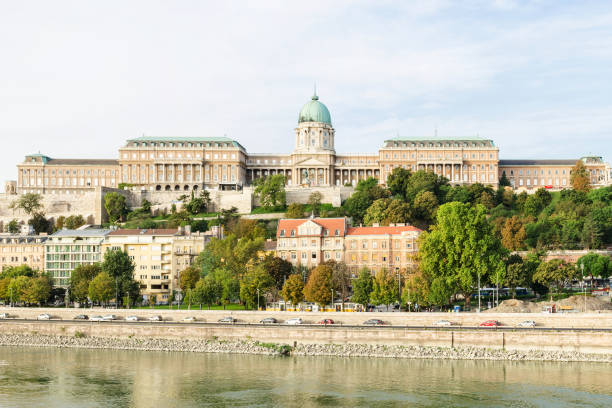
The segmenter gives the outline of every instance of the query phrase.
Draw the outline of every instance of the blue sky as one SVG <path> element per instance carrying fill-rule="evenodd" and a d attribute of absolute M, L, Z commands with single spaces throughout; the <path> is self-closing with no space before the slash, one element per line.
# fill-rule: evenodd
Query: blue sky
<path fill-rule="evenodd" d="M 39 151 L 54 157 L 117 158 L 117 149 L 127 139 L 144 134 L 158 136 L 227 136 L 237 139 L 251 152 L 290 152 L 294 144 L 293 132 L 301 106 L 310 99 L 315 81 L 321 101 L 329 107 L 336 132 L 337 152 L 375 152 L 388 137 L 405 136 L 452 136 L 477 135 L 495 140 L 503 158 L 573 158 L 590 153 L 612 160 L 612 2 L 608 1 L 368 1 L 229 1 L 0 1 L 0 135 L 4 147 L 0 152 L 0 173 L 4 179 L 15 179 L 15 166 L 25 154 Z"/>

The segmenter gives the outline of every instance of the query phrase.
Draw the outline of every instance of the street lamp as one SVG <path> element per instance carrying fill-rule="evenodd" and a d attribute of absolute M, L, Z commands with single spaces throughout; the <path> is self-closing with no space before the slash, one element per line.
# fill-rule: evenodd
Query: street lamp
<path fill-rule="evenodd" d="M 482 312 L 481 311 L 481 294 L 480 277 L 480 273 L 478 270 L 478 313 Z"/>
<path fill-rule="evenodd" d="M 496 306 L 499 306 L 499 270 L 497 270 L 496 279 Z"/>
<path fill-rule="evenodd" d="M 334 290 L 335 289 L 331 288 L 331 307 L 333 310 L 334 306 Z"/>
<path fill-rule="evenodd" d="M 116 302 L 115 303 L 116 309 L 118 309 L 118 280 L 116 276 L 116 300 L 115 298 Z"/>
<path fill-rule="evenodd" d="M 399 312 L 401 312 L 401 276 L 398 270 L 397 274 L 398 280 L 398 294 L 399 308 Z"/>
<path fill-rule="evenodd" d="M 13 289 L 11 286 L 10 291 L 10 306 L 13 307 Z"/>
<path fill-rule="evenodd" d="M 584 295 L 584 311 L 586 314 L 587 309 L 586 302 L 586 283 L 584 277 L 584 264 L 583 262 L 580 264 L 582 276 L 583 280 L 582 280 Z"/>
<path fill-rule="evenodd" d="M 257 293 L 257 310 L 259 310 L 260 304 L 260 298 L 259 296 L 260 292 L 259 288 L 256 289 Z"/>

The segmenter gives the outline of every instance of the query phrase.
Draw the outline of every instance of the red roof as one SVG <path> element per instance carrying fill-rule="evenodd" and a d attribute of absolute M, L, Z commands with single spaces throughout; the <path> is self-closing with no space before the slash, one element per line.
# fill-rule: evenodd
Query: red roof
<path fill-rule="evenodd" d="M 284 237 L 291 237 L 291 231 L 295 229 L 295 237 L 301 236 L 298 233 L 298 227 L 307 222 L 311 221 L 323 227 L 323 232 L 321 236 L 324 236 L 324 231 L 326 228 L 329 232 L 329 236 L 335 236 L 335 230 L 339 230 L 339 236 L 344 236 L 346 231 L 346 218 L 316 218 L 312 219 L 280 219 L 277 230 L 277 237 L 281 237 L 281 230 L 285 231 Z"/>
<path fill-rule="evenodd" d="M 422 230 L 416 227 L 412 226 L 382 226 L 380 227 L 352 227 L 348 229 L 347 236 L 354 235 L 386 235 L 384 234 L 393 235 L 398 235 L 404 232 L 409 231 L 422 232 Z"/>

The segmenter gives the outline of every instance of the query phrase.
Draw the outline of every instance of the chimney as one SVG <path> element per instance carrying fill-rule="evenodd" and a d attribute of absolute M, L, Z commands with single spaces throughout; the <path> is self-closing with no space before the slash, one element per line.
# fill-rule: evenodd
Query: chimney
<path fill-rule="evenodd" d="M 185 232 L 185 235 L 191 235 L 191 227 L 190 225 L 186 225 L 184 228 Z"/>
<path fill-rule="evenodd" d="M 178 231 L 179 235 L 183 235 L 184 229 L 184 227 L 182 226 L 178 226 Z"/>

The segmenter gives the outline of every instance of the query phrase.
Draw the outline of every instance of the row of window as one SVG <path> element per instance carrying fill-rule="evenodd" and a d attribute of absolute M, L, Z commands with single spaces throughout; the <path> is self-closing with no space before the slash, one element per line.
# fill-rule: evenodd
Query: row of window
<path fill-rule="evenodd" d="M 427 143 L 421 142 L 393 142 L 389 144 L 388 143 L 388 147 L 490 147 L 490 144 L 486 142 L 456 142 L 452 143 L 446 142 L 447 143 L 437 142 L 435 143 L 431 142 Z"/>
<path fill-rule="evenodd" d="M 65 170 L 63 169 L 45 169 L 44 172 L 45 175 L 56 175 L 60 176 L 65 175 L 76 175 L 111 176 L 115 176 L 115 170 L 93 169 L 79 169 L 78 171 L 75 169 L 70 170 L 70 169 Z M 32 169 L 25 169 L 21 171 L 24 177 L 36 175 L 42 175 L 43 173 L 40 169 L 36 170 Z"/>
<path fill-rule="evenodd" d="M 449 159 L 453 158 L 458 159 L 462 156 L 458 153 L 454 153 L 451 157 L 451 154 L 444 154 L 446 155 L 430 153 L 428 154 L 420 153 L 418 156 L 419 159 L 429 158 L 428 159 Z M 476 158 L 485 159 L 487 154 L 483 153 L 478 154 L 476 153 L 468 154 L 463 152 L 462 158 L 465 159 L 478 159 Z M 398 153 L 393 153 L 393 159 L 398 159 L 400 158 Z M 494 153 L 489 153 L 489 159 L 494 159 L 495 157 Z M 416 153 L 412 153 L 410 156 L 411 159 L 416 159 Z M 407 159 L 407 154 L 403 152 L 401 159 Z M 390 158 L 389 153 L 385 153 L 384 158 L 388 159 Z"/>
<path fill-rule="evenodd" d="M 155 147 L 232 147 L 232 144 L 227 142 L 196 142 L 135 142 L 131 142 L 130 146 L 139 146 L 148 147 L 146 146 Z"/>
<path fill-rule="evenodd" d="M 193 158 L 200 159 L 203 157 L 200 153 L 196 153 L 193 157 L 191 153 L 184 153 L 184 157 L 182 153 L 176 153 L 176 158 L 174 152 L 158 152 L 157 154 L 151 153 L 148 154 L 143 152 L 139 154 L 134 152 L 130 154 L 125 152 L 122 154 L 122 158 L 127 160 L 128 159 L 139 160 L 137 159 L 147 160 L 147 155 L 149 159 L 162 159 L 167 158 L 171 159 L 175 158 L 179 159 L 184 158 L 189 159 Z M 217 153 L 211 154 L 207 153 L 203 155 L 205 159 L 210 159 L 211 157 L 215 159 L 231 159 L 236 160 L 236 153 L 227 154 L 229 153 L 223 153 L 221 154 Z"/>

